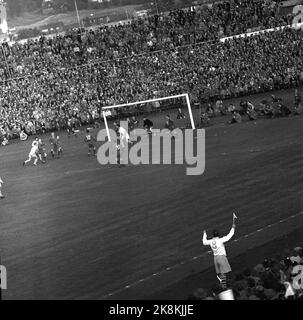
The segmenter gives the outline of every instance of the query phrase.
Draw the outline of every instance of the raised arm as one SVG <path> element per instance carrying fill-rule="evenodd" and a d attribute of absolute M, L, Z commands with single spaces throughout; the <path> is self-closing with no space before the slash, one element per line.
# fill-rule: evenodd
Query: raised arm
<path fill-rule="evenodd" d="M 203 245 L 210 245 L 211 241 L 209 240 L 207 240 L 207 235 L 205 229 L 203 232 L 203 236 L 202 241 Z"/>
<path fill-rule="evenodd" d="M 229 241 L 233 236 L 235 232 L 235 227 L 234 223 L 229 233 L 227 233 L 229 234 L 221 238 L 221 240 L 223 243 Z"/>

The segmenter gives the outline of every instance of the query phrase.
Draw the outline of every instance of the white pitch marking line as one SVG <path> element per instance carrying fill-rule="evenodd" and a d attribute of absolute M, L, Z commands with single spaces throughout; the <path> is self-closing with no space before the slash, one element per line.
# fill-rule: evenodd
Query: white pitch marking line
<path fill-rule="evenodd" d="M 238 238 L 232 241 L 238 241 L 244 237 L 242 236 Z"/>

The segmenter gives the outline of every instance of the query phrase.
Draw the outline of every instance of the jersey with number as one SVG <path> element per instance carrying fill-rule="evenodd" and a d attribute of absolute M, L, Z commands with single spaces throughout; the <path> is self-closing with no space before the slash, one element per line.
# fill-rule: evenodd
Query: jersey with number
<path fill-rule="evenodd" d="M 211 248 L 213 252 L 214 256 L 221 255 L 225 255 L 226 257 L 226 252 L 225 248 L 224 243 L 230 240 L 234 234 L 234 228 L 232 228 L 229 233 L 229 234 L 224 237 L 218 238 L 220 237 L 215 237 L 209 240 L 207 240 L 207 237 L 205 233 L 203 236 L 203 244 L 205 245 L 209 245 Z"/>

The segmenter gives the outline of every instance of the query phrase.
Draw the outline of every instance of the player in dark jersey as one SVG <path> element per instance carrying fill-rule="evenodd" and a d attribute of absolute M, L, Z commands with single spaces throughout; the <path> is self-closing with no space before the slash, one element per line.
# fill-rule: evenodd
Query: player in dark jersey
<path fill-rule="evenodd" d="M 51 152 L 52 158 L 55 158 L 55 154 L 59 159 L 61 154 L 62 156 L 63 151 L 59 141 L 59 136 L 55 136 L 55 134 L 53 131 L 51 134 L 50 141 L 49 139 L 51 146 Z"/>
<path fill-rule="evenodd" d="M 97 140 L 90 134 L 90 129 L 87 129 L 86 132 L 85 141 L 88 145 L 88 156 L 90 157 L 91 155 L 95 156 L 96 154 L 96 147 L 94 142 Z"/>
<path fill-rule="evenodd" d="M 124 148 L 122 144 L 121 145 L 121 141 L 119 137 L 118 139 L 117 137 L 116 148 L 117 164 L 119 168 L 124 167 L 127 165 L 123 163 L 123 156 Z"/>
<path fill-rule="evenodd" d="M 133 132 L 135 135 L 136 131 L 137 126 L 138 128 L 139 122 L 134 115 L 130 118 L 127 118 L 128 123 L 129 133 Z"/>
<path fill-rule="evenodd" d="M 144 118 L 143 121 L 143 126 L 145 130 L 149 133 L 152 133 L 153 126 L 153 122 L 147 118 Z"/>
<path fill-rule="evenodd" d="M 72 133 L 76 138 L 77 136 L 77 135 L 80 131 L 81 130 L 76 130 L 76 124 L 74 120 L 75 119 L 69 118 L 68 118 L 66 126 L 68 135 L 68 137 L 69 139 Z"/>
<path fill-rule="evenodd" d="M 121 146 L 118 138 L 116 146 L 117 152 L 117 163 L 119 168 L 121 168 Z"/>
<path fill-rule="evenodd" d="M 47 154 L 45 148 L 45 144 L 40 137 L 38 140 L 38 156 L 41 162 L 43 163 L 47 162 L 46 161 Z"/>
<path fill-rule="evenodd" d="M 131 120 L 135 128 L 138 127 L 139 123 L 139 122 L 134 114 L 131 118 Z"/>
<path fill-rule="evenodd" d="M 127 118 L 128 129 L 129 133 L 134 130 L 135 126 L 134 123 L 131 118 Z"/>
<path fill-rule="evenodd" d="M 173 120 L 171 119 L 169 115 L 166 116 L 165 128 L 172 132 L 175 128 Z"/>
<path fill-rule="evenodd" d="M 73 128 L 72 122 L 71 118 L 68 118 L 67 120 L 66 129 L 68 134 L 68 138 L 70 138 L 71 134 L 72 134 L 74 129 Z"/>

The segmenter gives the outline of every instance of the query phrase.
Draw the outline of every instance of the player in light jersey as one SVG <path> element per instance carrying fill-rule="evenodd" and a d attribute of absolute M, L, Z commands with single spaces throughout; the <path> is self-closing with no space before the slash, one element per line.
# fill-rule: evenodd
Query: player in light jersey
<path fill-rule="evenodd" d="M 178 108 L 177 119 L 185 119 L 186 118 L 185 114 L 182 109 L 183 108 Z"/>
<path fill-rule="evenodd" d="M 115 123 L 116 128 L 118 133 L 119 133 L 120 145 L 121 147 L 125 147 L 125 146 L 124 142 L 128 143 L 132 143 L 130 139 L 130 137 L 126 129 L 120 126 L 119 124 Z"/>
<path fill-rule="evenodd" d="M 0 176 L 0 199 L 3 199 L 4 197 L 2 193 L 2 189 L 3 181 Z"/>
<path fill-rule="evenodd" d="M 33 141 L 32 145 L 28 158 L 28 159 L 23 162 L 23 166 L 29 162 L 33 159 L 34 159 L 34 164 L 36 167 L 39 158 L 38 157 L 38 152 L 39 148 L 38 143 L 38 138 L 37 138 Z"/>
<path fill-rule="evenodd" d="M 225 243 L 230 240 L 233 236 L 235 231 L 235 223 L 233 223 L 232 227 L 229 233 L 225 236 L 220 238 L 219 236 L 219 232 L 216 230 L 213 231 L 213 238 L 209 240 L 207 240 L 207 234 L 205 230 L 203 232 L 203 240 L 202 238 L 203 245 L 209 245 L 213 251 L 215 268 L 216 270 L 217 276 L 221 283 L 223 289 L 226 289 L 226 274 L 230 272 L 232 270 L 231 269 L 230 265 L 226 256 L 226 252 L 224 244 Z"/>

